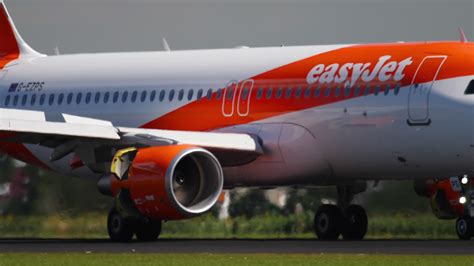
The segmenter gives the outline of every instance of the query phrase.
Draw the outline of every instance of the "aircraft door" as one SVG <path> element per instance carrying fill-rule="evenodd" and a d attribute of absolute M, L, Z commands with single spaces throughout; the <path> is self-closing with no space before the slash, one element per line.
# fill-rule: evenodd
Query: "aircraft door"
<path fill-rule="evenodd" d="M 229 117 L 233 116 L 234 112 L 235 100 L 237 93 L 237 89 L 238 84 L 237 81 L 230 81 L 224 90 L 223 96 L 222 113 L 225 117 Z"/>
<path fill-rule="evenodd" d="M 249 114 L 250 110 L 250 99 L 254 84 L 254 80 L 245 80 L 240 87 L 238 95 L 239 99 L 238 100 L 238 104 L 237 108 L 239 116 L 246 116 Z"/>
<path fill-rule="evenodd" d="M 419 66 L 413 78 L 410 89 L 408 103 L 408 125 L 428 125 L 432 122 L 429 116 L 429 98 L 432 87 L 441 69 L 441 68 L 447 57 L 444 54 L 439 56 L 429 56 L 425 57 Z"/>

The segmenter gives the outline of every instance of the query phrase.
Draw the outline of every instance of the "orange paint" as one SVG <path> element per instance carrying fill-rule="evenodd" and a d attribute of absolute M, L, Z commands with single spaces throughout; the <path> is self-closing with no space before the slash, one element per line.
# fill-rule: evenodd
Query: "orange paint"
<path fill-rule="evenodd" d="M 400 81 L 390 80 L 382 82 L 376 77 L 368 83 L 358 79 L 352 88 L 359 85 L 363 88 L 369 83 L 372 88 L 370 93 L 374 93 L 374 86 L 390 84 L 393 90 L 397 83 L 408 89 L 412 82 L 418 67 L 426 56 L 448 55 L 436 79 L 440 80 L 470 75 L 474 75 L 474 49 L 474 43 L 444 42 L 429 43 L 391 44 L 360 45 L 334 50 L 298 61 L 246 79 L 254 81 L 254 87 L 249 99 L 245 99 L 241 104 L 246 104 L 250 101 L 250 110 L 243 106 L 242 109 L 249 112 L 249 116 L 239 116 L 236 109 L 238 104 L 237 98 L 234 104 L 234 115 L 227 117 L 223 115 L 223 100 L 226 101 L 224 112 L 228 113 L 232 108 L 232 101 L 222 99 L 216 100 L 217 93 L 213 93 L 211 102 L 205 98 L 193 102 L 152 121 L 142 126 L 144 128 L 152 128 L 178 130 L 185 130 L 206 131 L 234 125 L 244 124 L 292 112 L 325 105 L 358 97 L 362 94 L 353 95 L 353 88 L 349 96 L 344 95 L 344 89 L 342 85 L 339 97 L 334 96 L 334 88 L 340 84 L 334 82 L 327 84 L 316 83 L 309 86 L 311 90 L 311 97 L 304 98 L 305 91 L 308 87 L 307 78 L 308 74 L 316 65 L 321 64 L 328 66 L 335 63 L 341 66 L 348 63 L 370 63 L 369 71 L 372 71 L 381 57 L 389 55 L 391 60 L 398 62 L 411 58 L 412 63 L 404 68 L 404 77 Z M 322 96 L 327 87 L 331 87 L 332 91 L 330 97 L 313 97 L 314 92 L 320 85 Z M 424 82 L 430 78 L 433 78 L 433 74 L 421 73 L 415 82 Z M 275 98 L 276 91 L 282 85 L 285 89 L 280 99 Z M 269 87 L 273 88 L 272 98 L 269 100 L 265 99 Z M 258 100 L 257 95 L 259 87 L 264 88 L 262 99 Z M 285 98 L 287 87 L 292 87 L 292 97 Z M 302 88 L 301 94 L 299 98 L 293 96 L 298 86 Z M 237 91 L 241 88 L 243 82 L 239 82 Z M 349 70 L 347 75 L 351 76 L 353 70 Z M 430 66 L 422 69 L 431 70 Z"/>
<path fill-rule="evenodd" d="M 0 69 L 3 69 L 5 65 L 6 65 L 12 61 L 19 58 L 20 53 L 17 41 L 13 30 L 7 16 L 6 10 L 3 3 L 0 3 L 0 62 Z"/>
<path fill-rule="evenodd" d="M 120 181 L 116 178 L 112 176 L 112 189 L 113 195 L 117 194 L 121 188 L 125 188 L 129 189 L 132 200 L 139 211 L 144 215 L 151 218 L 158 219 L 175 220 L 189 218 L 177 210 L 173 204 L 171 199 L 172 195 L 168 195 L 165 184 L 165 175 L 172 162 L 177 155 L 192 147 L 185 145 L 172 145 L 174 146 L 152 147 L 139 150 L 130 168 L 128 180 Z"/>

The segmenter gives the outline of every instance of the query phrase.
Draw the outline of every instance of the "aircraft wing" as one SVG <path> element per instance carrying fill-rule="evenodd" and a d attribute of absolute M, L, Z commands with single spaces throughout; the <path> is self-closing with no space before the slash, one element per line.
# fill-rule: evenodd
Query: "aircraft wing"
<path fill-rule="evenodd" d="M 100 120 L 84 117 L 62 114 L 49 115 L 42 112 L 0 108 L 0 141 L 36 144 L 52 148 L 51 161 L 59 160 L 70 154 L 78 151 L 83 154 L 88 153 L 83 150 L 94 149 L 95 154 L 98 149 L 103 151 L 105 147 L 111 150 L 126 147 L 145 147 L 182 144 L 194 145 L 208 149 L 222 158 L 230 158 L 234 161 L 241 161 L 246 159 L 236 160 L 239 156 L 251 154 L 257 156 L 262 153 L 262 149 L 257 138 L 246 134 L 182 131 L 151 129 L 116 127 L 109 121 Z M 109 154 L 112 160 L 113 154 Z"/>

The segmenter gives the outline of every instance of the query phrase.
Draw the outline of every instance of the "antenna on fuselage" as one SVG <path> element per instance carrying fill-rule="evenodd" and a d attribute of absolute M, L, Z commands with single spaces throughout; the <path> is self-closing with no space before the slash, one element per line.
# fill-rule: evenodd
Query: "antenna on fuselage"
<path fill-rule="evenodd" d="M 461 28 L 463 27 L 459 27 L 460 41 L 463 43 L 467 43 L 468 41 L 463 29 Z"/>
<path fill-rule="evenodd" d="M 170 52 L 171 50 L 169 45 L 166 39 L 167 38 L 164 38 L 162 39 L 163 45 L 164 50 Z"/>

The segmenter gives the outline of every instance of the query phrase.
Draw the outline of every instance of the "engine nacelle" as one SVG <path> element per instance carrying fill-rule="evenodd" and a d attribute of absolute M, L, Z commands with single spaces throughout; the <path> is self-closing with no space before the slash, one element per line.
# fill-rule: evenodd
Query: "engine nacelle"
<path fill-rule="evenodd" d="M 454 219 L 458 217 L 462 217 L 465 213 L 465 205 L 459 202 L 462 195 L 462 188 L 458 178 L 455 179 L 433 180 L 417 180 L 414 184 L 415 192 L 420 196 L 429 198 L 432 210 L 436 217 L 440 219 Z"/>
<path fill-rule="evenodd" d="M 223 173 L 220 163 L 213 154 L 202 148 L 183 145 L 166 146 L 137 149 L 127 149 L 117 152 L 112 165 L 112 176 L 109 184 L 111 194 L 122 202 L 128 198 L 140 214 L 152 219 L 175 220 L 188 218 L 202 214 L 211 209 L 218 200 L 223 188 Z"/>

